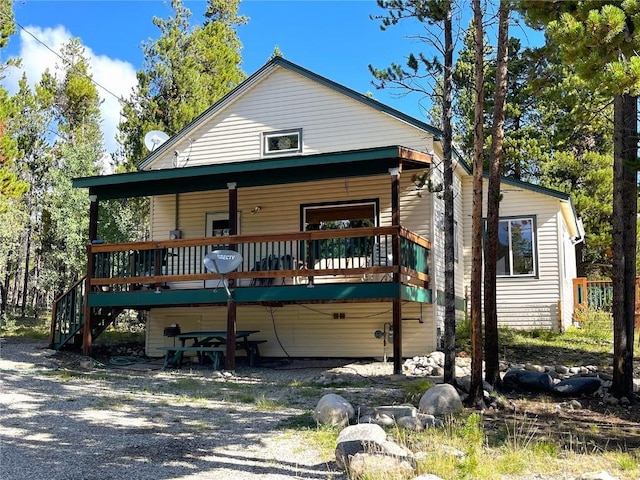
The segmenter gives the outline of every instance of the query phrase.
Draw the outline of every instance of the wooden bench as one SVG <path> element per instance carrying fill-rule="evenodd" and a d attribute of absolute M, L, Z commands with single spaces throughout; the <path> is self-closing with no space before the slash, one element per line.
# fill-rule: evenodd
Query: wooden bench
<path fill-rule="evenodd" d="M 259 345 L 267 342 L 267 340 L 249 340 L 245 341 L 236 341 L 236 350 L 245 350 L 247 354 L 247 358 L 249 366 L 257 366 L 260 362 L 260 358 Z"/>
<path fill-rule="evenodd" d="M 198 354 L 198 356 L 205 355 L 212 360 L 213 369 L 218 371 L 223 364 L 226 347 L 222 346 L 211 346 L 207 347 L 203 346 L 174 346 L 172 347 L 158 347 L 158 349 L 166 352 L 164 363 L 164 368 L 175 367 L 181 367 L 183 358 L 185 352 L 193 352 Z"/>

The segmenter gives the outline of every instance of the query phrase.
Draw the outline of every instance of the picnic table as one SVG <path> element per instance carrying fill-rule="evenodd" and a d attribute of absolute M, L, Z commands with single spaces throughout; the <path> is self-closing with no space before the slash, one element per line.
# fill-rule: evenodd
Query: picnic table
<path fill-rule="evenodd" d="M 228 340 L 226 331 L 193 331 L 178 334 L 174 337 L 180 341 L 180 346 L 166 347 L 159 347 L 159 349 L 166 352 L 165 358 L 164 367 L 181 367 L 184 354 L 187 352 L 193 352 L 197 354 L 201 364 L 205 358 L 211 359 L 214 369 L 220 369 L 224 362 L 224 356 L 227 346 Z M 249 340 L 250 336 L 260 332 L 257 330 L 242 330 L 237 331 L 234 340 L 236 350 L 243 350 L 246 352 L 249 365 L 254 366 L 258 364 L 260 359 L 259 345 L 266 342 L 266 340 Z"/>

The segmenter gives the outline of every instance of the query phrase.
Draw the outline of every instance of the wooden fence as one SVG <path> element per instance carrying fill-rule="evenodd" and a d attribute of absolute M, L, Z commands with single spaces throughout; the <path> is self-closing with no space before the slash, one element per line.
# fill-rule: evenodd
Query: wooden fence
<path fill-rule="evenodd" d="M 611 280 L 587 280 L 587 278 L 577 278 L 573 280 L 574 300 L 574 312 L 586 307 L 600 311 L 611 312 L 613 300 L 613 288 Z M 635 322 L 636 330 L 640 330 L 640 277 L 636 277 L 635 292 Z"/>

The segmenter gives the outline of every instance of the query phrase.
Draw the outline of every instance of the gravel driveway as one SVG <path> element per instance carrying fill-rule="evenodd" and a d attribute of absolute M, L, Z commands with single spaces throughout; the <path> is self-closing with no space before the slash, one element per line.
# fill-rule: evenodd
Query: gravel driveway
<path fill-rule="evenodd" d="M 358 383 L 349 400 L 354 405 L 388 394 L 390 400 L 397 390 L 387 382 L 392 369 L 390 364 L 350 364 L 346 361 L 298 361 L 250 369 L 239 368 L 235 377 L 225 377 L 208 369 L 163 371 L 160 361 L 113 366 L 82 362 L 83 357 L 47 350 L 42 342 L 16 342 L 9 339 L 0 343 L 0 480 L 33 480 L 260 479 L 345 479 L 344 474 L 336 469 L 333 456 L 313 443 L 305 428 L 286 428 L 299 421 L 308 425 L 311 411 L 323 393 L 334 392 L 343 379 Z"/>

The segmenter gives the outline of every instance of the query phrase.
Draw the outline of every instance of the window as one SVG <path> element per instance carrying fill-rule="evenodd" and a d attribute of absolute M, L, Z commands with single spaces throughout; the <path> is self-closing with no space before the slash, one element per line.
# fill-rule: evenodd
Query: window
<path fill-rule="evenodd" d="M 220 212 L 216 213 L 205 213 L 205 236 L 210 237 L 210 236 L 217 237 L 230 235 L 230 226 L 229 214 L 226 212 Z M 240 234 L 240 221 L 241 217 L 240 212 L 238 212 L 237 221 L 237 233 Z M 226 246 L 222 247 L 219 248 L 226 248 Z"/>
<path fill-rule="evenodd" d="M 497 276 L 534 276 L 536 272 L 534 228 L 534 219 L 530 217 L 528 218 L 517 218 L 505 220 L 500 220 L 498 234 L 498 243 Z"/>
<path fill-rule="evenodd" d="M 327 230 L 366 227 L 372 227 L 377 225 L 377 218 L 378 204 L 377 200 L 363 200 L 356 203 L 347 203 L 316 205 L 302 205 L 303 230 Z M 365 256 L 370 255 L 373 250 L 374 239 L 370 237 L 355 237 L 341 240 L 329 239 L 310 242 L 310 249 L 307 253 L 314 259 Z"/>
<path fill-rule="evenodd" d="M 291 130 L 263 133 L 263 154 L 267 155 L 287 153 L 298 153 L 302 152 L 302 129 L 293 129 Z"/>

